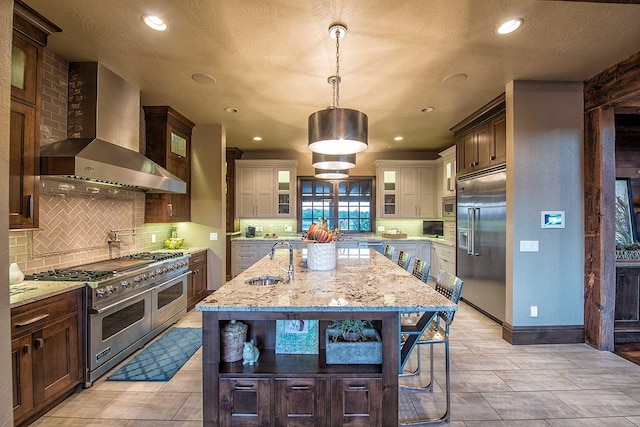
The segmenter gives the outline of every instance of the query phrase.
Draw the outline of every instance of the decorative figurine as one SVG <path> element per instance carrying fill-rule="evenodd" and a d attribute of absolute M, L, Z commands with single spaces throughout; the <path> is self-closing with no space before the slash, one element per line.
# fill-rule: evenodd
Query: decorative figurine
<path fill-rule="evenodd" d="M 253 344 L 253 340 L 249 342 L 244 342 L 243 355 L 243 365 L 252 365 L 256 363 L 259 357 L 260 353 L 259 349 Z"/>

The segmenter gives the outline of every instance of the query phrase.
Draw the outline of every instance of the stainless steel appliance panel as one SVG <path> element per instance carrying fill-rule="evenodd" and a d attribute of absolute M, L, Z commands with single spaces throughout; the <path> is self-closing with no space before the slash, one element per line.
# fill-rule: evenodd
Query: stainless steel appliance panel
<path fill-rule="evenodd" d="M 162 326 L 167 322 L 171 322 L 176 315 L 180 315 L 186 313 L 187 307 L 187 272 L 155 287 L 152 292 L 152 328 L 155 329 Z"/>
<path fill-rule="evenodd" d="M 458 178 L 457 205 L 458 243 L 457 254 L 457 274 L 464 282 L 462 298 L 502 322 L 505 318 L 506 288 L 506 173 L 503 167 L 488 173 Z"/>
<path fill-rule="evenodd" d="M 151 287 L 143 292 L 138 293 L 131 297 L 101 308 L 90 310 L 90 329 L 89 356 L 88 366 L 90 371 L 95 370 L 129 347 L 133 343 L 150 333 L 152 328 L 151 317 L 152 306 L 151 301 Z"/>

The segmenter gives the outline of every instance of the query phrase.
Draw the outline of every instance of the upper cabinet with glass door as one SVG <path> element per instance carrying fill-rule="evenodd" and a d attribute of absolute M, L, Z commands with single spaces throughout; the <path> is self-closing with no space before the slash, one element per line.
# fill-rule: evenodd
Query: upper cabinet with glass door
<path fill-rule="evenodd" d="M 443 160 L 443 180 L 442 193 L 443 197 L 455 196 L 456 192 L 456 146 L 454 145 L 439 153 Z"/>
<path fill-rule="evenodd" d="M 296 211 L 296 172 L 297 160 L 250 160 L 236 160 L 236 175 L 237 179 L 235 187 L 236 195 L 236 218 L 294 218 Z"/>

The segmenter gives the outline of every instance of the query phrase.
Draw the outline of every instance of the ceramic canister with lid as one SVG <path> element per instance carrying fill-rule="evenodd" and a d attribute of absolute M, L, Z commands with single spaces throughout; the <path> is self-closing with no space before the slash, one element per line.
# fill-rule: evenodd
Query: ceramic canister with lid
<path fill-rule="evenodd" d="M 232 320 L 221 328 L 221 357 L 224 362 L 235 362 L 243 359 L 243 347 L 247 337 L 247 325 L 241 322 Z"/>

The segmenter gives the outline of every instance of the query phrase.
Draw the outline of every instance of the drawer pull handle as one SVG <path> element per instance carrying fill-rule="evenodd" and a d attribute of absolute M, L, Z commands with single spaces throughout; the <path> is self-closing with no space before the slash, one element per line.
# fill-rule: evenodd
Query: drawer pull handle
<path fill-rule="evenodd" d="M 235 384 L 234 387 L 235 390 L 250 390 L 254 388 L 254 385 L 252 384 L 249 385 Z"/>
<path fill-rule="evenodd" d="M 29 344 L 27 344 L 23 346 L 23 352 L 24 354 L 28 354 L 31 353 L 31 345 Z"/>
<path fill-rule="evenodd" d="M 366 385 L 359 384 L 361 385 L 350 385 L 349 384 L 348 389 L 353 390 L 365 390 L 367 389 Z"/>
<path fill-rule="evenodd" d="M 43 338 L 39 337 L 41 338 L 36 338 L 35 345 L 36 348 L 43 348 L 44 346 L 44 338 Z"/>
<path fill-rule="evenodd" d="M 310 387 L 306 385 L 295 385 L 290 387 L 292 388 L 290 389 L 295 390 L 310 390 Z"/>
<path fill-rule="evenodd" d="M 22 327 L 27 326 L 43 319 L 49 316 L 49 313 L 47 313 L 33 318 L 24 322 L 18 323 L 15 324 L 15 327 L 18 328 Z"/>

